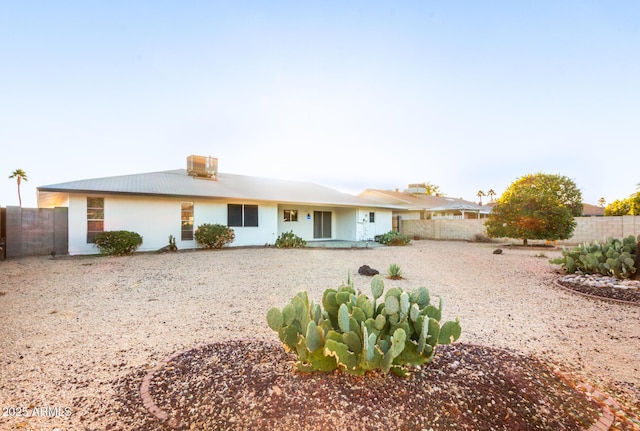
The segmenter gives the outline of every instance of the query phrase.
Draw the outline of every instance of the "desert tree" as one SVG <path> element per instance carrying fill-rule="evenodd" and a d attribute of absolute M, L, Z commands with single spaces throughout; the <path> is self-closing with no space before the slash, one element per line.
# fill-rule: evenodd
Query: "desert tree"
<path fill-rule="evenodd" d="M 493 209 L 486 224 L 487 232 L 490 237 L 503 238 L 521 238 L 526 246 L 528 239 L 561 240 L 570 238 L 577 224 L 573 217 L 581 216 L 583 207 L 581 193 L 574 181 L 564 176 L 538 173 L 525 175 L 513 182 L 503 194 Z"/>

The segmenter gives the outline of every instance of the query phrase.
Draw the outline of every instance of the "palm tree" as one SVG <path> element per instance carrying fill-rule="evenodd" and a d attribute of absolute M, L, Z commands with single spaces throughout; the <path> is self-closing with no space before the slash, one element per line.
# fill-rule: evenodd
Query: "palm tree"
<path fill-rule="evenodd" d="M 479 198 L 479 204 L 482 205 L 482 197 L 487 195 L 485 193 L 485 192 L 481 190 L 480 189 L 477 193 L 477 195 Z"/>
<path fill-rule="evenodd" d="M 20 207 L 22 206 L 20 190 L 21 181 L 28 181 L 27 174 L 21 169 L 17 169 L 7 178 L 11 179 L 16 178 L 18 190 L 18 194 Z"/>
<path fill-rule="evenodd" d="M 605 207 L 606 201 L 604 197 L 601 197 L 598 201 L 599 206 L 601 207 Z"/>
<path fill-rule="evenodd" d="M 494 189 L 489 189 L 488 193 L 487 191 L 487 196 L 489 197 L 491 202 L 493 202 L 496 195 Z"/>

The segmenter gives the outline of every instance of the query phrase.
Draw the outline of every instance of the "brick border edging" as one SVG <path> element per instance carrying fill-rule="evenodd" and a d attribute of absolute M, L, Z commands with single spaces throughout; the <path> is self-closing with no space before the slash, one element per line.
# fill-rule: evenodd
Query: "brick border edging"
<path fill-rule="evenodd" d="M 584 431 L 605 431 L 609 430 L 614 420 L 614 414 L 608 406 L 613 407 L 617 410 L 622 410 L 618 404 L 608 395 L 596 389 L 589 384 L 577 381 L 573 389 L 577 390 L 581 389 L 585 389 L 585 395 L 589 398 L 596 398 L 596 400 L 600 402 L 602 415 L 597 421 Z M 497 347 L 490 347 L 493 349 L 501 351 L 511 355 L 517 355 L 526 356 L 521 353 L 511 351 L 505 348 Z M 566 381 L 568 378 L 561 374 L 552 370 L 549 370 L 555 375 Z M 480 344 L 472 343 L 466 343 L 464 344 L 480 347 L 487 347 Z"/>
<path fill-rule="evenodd" d="M 155 373 L 179 356 L 190 351 L 207 346 L 209 344 L 199 344 L 191 348 L 181 350 L 170 355 L 161 360 L 157 365 L 147 372 L 141 384 L 139 392 L 144 406 L 148 412 L 171 428 L 177 429 L 181 427 L 182 423 L 175 418 L 170 417 L 168 413 L 158 407 L 154 402 L 150 394 L 150 384 Z M 601 403 L 602 409 L 602 415 L 597 422 L 584 431 L 608 431 L 614 422 L 615 417 L 610 407 L 614 408 L 617 411 L 621 411 L 619 404 L 609 396 L 586 383 L 581 382 L 577 382 L 574 389 L 584 389 L 587 397 L 592 397 Z M 511 354 L 521 354 L 517 352 L 513 352 L 501 347 L 490 347 L 492 349 L 499 350 Z M 484 348 L 489 347 L 475 343 L 464 343 L 464 344 L 477 347 Z"/>
<path fill-rule="evenodd" d="M 602 296 L 593 295 L 579 291 L 563 285 L 558 279 L 554 280 L 554 284 L 564 290 L 583 297 L 591 299 L 610 302 L 625 305 L 640 306 L 640 302 L 629 301 L 611 298 L 606 297 Z"/>
<path fill-rule="evenodd" d="M 605 431 L 609 430 L 613 423 L 615 418 L 614 414 L 611 408 L 614 408 L 616 411 L 621 410 L 620 406 L 608 395 L 596 389 L 590 385 L 579 381 L 577 388 L 585 390 L 587 396 L 590 396 L 600 402 L 602 407 L 602 415 L 597 422 L 590 427 L 587 431 Z"/>

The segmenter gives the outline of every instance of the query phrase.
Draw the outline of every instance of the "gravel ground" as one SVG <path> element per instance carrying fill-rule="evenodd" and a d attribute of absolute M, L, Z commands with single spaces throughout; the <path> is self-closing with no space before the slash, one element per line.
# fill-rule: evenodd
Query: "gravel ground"
<path fill-rule="evenodd" d="M 458 242 L 414 241 L 409 247 L 384 247 L 362 250 L 244 248 L 167 254 L 146 254 L 117 258 L 92 257 L 67 259 L 31 258 L 0 262 L 0 326 L 3 330 L 0 340 L 0 429 L 52 430 L 137 429 L 133 425 L 122 423 L 117 401 L 122 382 L 149 369 L 170 354 L 202 344 L 242 339 L 271 342 L 278 338 L 267 326 L 264 317 L 269 307 L 282 307 L 298 290 L 306 289 L 311 297 L 319 299 L 324 289 L 338 286 L 350 273 L 357 289 L 368 290 L 370 278 L 356 274 L 360 265 L 367 264 L 384 274 L 392 262 L 401 266 L 405 280 L 386 280 L 386 287 L 397 286 L 409 289 L 423 285 L 430 289 L 432 298 L 442 296 L 445 300 L 443 319 L 449 320 L 459 315 L 463 328 L 461 343 L 474 343 L 512 350 L 558 366 L 569 375 L 588 382 L 612 395 L 625 407 L 640 409 L 640 307 L 610 303 L 577 296 L 555 286 L 558 268 L 547 260 L 559 256 L 561 251 L 545 250 L 541 258 L 538 250 L 506 249 L 502 255 L 493 255 L 495 245 Z"/>

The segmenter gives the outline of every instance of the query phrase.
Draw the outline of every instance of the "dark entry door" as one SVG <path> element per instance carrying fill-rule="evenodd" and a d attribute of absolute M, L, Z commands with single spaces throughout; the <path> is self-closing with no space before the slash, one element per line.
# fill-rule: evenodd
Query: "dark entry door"
<path fill-rule="evenodd" d="M 323 211 L 314 211 L 314 238 L 331 238 L 331 212 Z"/>

